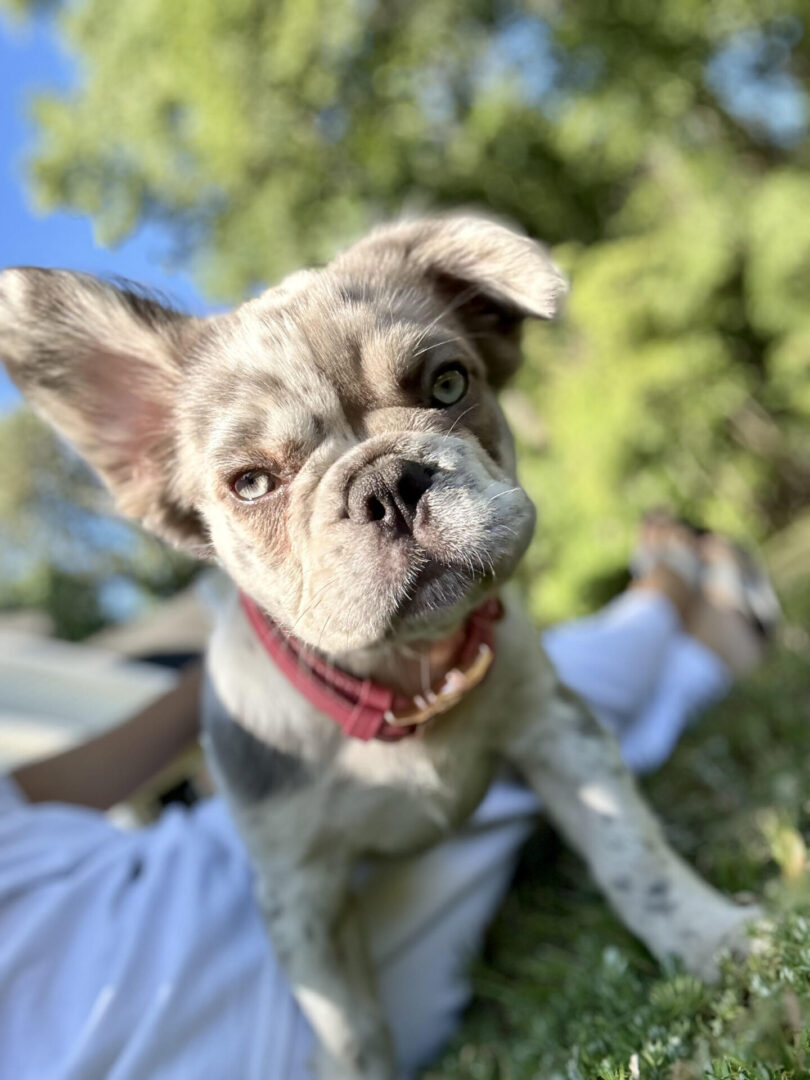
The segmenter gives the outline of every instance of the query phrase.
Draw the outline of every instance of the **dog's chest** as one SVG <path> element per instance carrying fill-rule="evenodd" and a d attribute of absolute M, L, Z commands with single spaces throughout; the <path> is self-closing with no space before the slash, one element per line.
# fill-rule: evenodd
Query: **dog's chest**
<path fill-rule="evenodd" d="M 482 744 L 473 709 L 435 721 L 435 729 L 422 736 L 415 736 L 393 745 L 382 743 L 346 743 L 324 781 L 328 831 L 335 829 L 365 851 L 384 854 L 402 854 L 431 844 L 463 822 L 483 798 L 494 772 L 494 758 Z"/>

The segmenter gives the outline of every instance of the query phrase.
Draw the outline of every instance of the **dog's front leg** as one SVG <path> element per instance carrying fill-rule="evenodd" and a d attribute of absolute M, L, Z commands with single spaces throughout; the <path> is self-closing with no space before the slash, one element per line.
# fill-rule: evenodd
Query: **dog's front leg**
<path fill-rule="evenodd" d="M 355 905 L 347 884 L 349 865 L 342 856 L 293 865 L 259 865 L 258 897 L 274 947 L 290 978 L 297 1001 L 321 1044 L 315 1071 L 320 1080 L 395 1080 L 396 1071 L 387 1027 L 377 997 Z"/>
<path fill-rule="evenodd" d="M 600 727 L 583 702 L 558 683 L 540 717 L 524 724 L 510 736 L 507 755 L 542 798 L 544 809 L 583 858 L 621 920 L 661 960 L 675 955 L 694 973 L 709 979 L 716 977 L 716 954 L 724 945 L 742 950 L 746 941 L 745 922 L 755 918 L 757 910 L 734 905 L 699 878 L 669 846 L 655 817 L 638 792 L 633 776 L 622 762 L 617 741 Z"/>

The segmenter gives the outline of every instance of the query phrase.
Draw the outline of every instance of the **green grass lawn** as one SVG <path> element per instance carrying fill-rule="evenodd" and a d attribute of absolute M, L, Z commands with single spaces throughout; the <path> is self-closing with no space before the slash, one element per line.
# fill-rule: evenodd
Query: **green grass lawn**
<path fill-rule="evenodd" d="M 744 965 L 727 961 L 720 986 L 708 987 L 678 969 L 662 970 L 609 913 L 578 861 L 546 830 L 530 845 L 513 890 L 491 934 L 487 956 L 475 971 L 476 1001 L 453 1047 L 428 1075 L 431 1080 L 592 1080 L 726 1078 L 810 1078 L 810 882 L 804 838 L 810 829 L 810 686 L 810 586 L 789 597 L 787 627 L 764 668 L 700 721 L 662 771 L 643 785 L 675 845 L 716 886 L 743 899 L 762 898 L 772 921 L 756 954 Z"/>

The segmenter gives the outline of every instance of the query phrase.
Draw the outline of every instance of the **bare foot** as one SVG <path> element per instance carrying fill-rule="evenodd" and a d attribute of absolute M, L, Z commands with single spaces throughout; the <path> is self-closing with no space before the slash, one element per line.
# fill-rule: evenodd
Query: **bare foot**
<path fill-rule="evenodd" d="M 700 583 L 702 575 L 702 563 L 699 550 L 699 539 L 695 531 L 666 512 L 658 510 L 647 514 L 642 523 L 631 566 L 634 577 L 633 587 L 657 592 L 667 597 L 679 613 L 684 625 L 689 620 L 695 603 L 700 599 Z"/>

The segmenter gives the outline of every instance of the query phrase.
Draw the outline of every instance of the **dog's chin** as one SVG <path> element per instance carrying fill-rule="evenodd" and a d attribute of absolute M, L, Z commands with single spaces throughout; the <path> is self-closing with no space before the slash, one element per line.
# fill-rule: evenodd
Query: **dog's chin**
<path fill-rule="evenodd" d="M 420 553 L 425 562 L 418 574 L 404 585 L 399 600 L 387 619 L 383 630 L 375 644 L 387 646 L 416 641 L 436 639 L 451 633 L 479 606 L 502 587 L 512 577 L 531 538 L 532 515 L 527 517 L 527 525 L 508 548 L 481 553 L 460 563 L 454 558 L 450 561 L 421 549 Z"/>
<path fill-rule="evenodd" d="M 446 622 L 476 603 L 484 592 L 494 584 L 492 574 L 473 574 L 469 569 L 431 563 L 420 572 L 417 578 L 410 586 L 395 614 L 392 624 L 402 627 Z"/>
<path fill-rule="evenodd" d="M 511 569 L 493 567 L 483 571 L 474 572 L 467 567 L 449 566 L 431 561 L 420 573 L 417 579 L 411 584 L 392 617 L 380 645 L 441 637 L 454 631 L 486 598 L 494 593 L 510 577 Z"/>
<path fill-rule="evenodd" d="M 311 640 L 309 625 L 298 622 L 301 638 L 316 649 L 337 657 L 441 639 L 455 632 L 475 609 L 510 580 L 531 540 L 534 522 L 533 506 L 524 496 L 524 502 L 513 508 L 506 521 L 496 521 L 489 526 L 490 542 L 482 544 L 480 534 L 465 545 L 463 535 L 448 528 L 441 532 L 415 531 L 407 544 L 402 544 L 385 553 L 385 561 L 368 557 L 361 587 L 355 586 L 356 574 L 347 575 L 345 597 L 325 619 L 328 634 L 319 626 Z M 322 614 L 316 614 L 316 621 L 324 622 Z"/>

